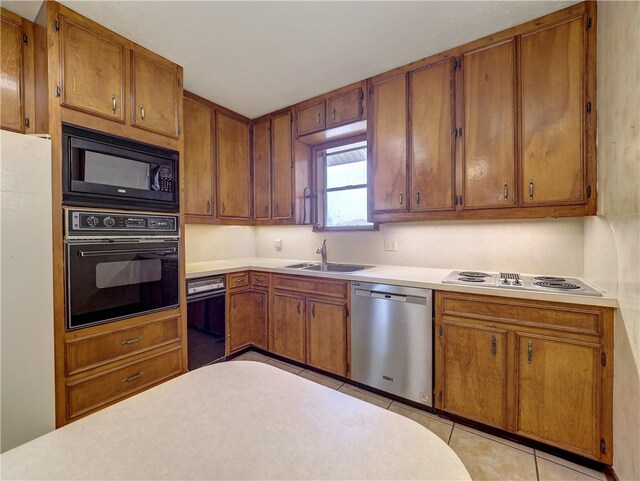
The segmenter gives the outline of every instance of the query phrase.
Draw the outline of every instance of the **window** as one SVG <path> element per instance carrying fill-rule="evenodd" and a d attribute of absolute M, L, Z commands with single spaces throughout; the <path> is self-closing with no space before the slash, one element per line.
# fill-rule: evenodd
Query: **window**
<path fill-rule="evenodd" d="M 318 208 L 320 221 L 318 227 L 327 230 L 370 230 L 375 227 L 373 223 L 367 221 L 367 200 L 368 196 L 367 175 L 367 146 L 366 141 L 351 141 L 317 151 L 318 169 L 317 184 L 321 193 Z"/>

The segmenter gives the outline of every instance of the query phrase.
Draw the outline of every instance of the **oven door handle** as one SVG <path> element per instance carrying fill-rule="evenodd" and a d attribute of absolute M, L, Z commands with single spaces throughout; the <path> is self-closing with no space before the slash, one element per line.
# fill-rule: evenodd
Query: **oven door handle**
<path fill-rule="evenodd" d="M 177 254 L 177 248 L 172 248 L 170 249 L 138 249 L 118 250 L 114 251 L 110 250 L 90 251 L 78 251 L 77 254 L 80 257 L 111 256 L 116 256 L 124 254 L 153 254 L 162 255 Z"/>
<path fill-rule="evenodd" d="M 226 292 L 224 289 L 220 291 L 200 293 L 202 294 L 188 295 L 187 298 L 187 303 L 195 302 L 196 301 L 205 300 L 211 298 L 221 297 L 225 296 Z"/>

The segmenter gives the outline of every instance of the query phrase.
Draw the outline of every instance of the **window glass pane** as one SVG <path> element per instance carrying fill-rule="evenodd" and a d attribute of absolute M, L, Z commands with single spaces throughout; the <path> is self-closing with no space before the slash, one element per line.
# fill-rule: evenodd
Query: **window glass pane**
<path fill-rule="evenodd" d="M 372 223 L 367 222 L 367 188 L 359 188 L 340 191 L 328 192 L 325 216 L 325 227 L 352 226 L 371 226 Z"/>
<path fill-rule="evenodd" d="M 362 142 L 357 144 L 351 144 L 328 150 L 326 154 L 326 176 L 327 188 L 341 187 L 345 186 L 367 184 L 367 155 L 366 142 Z"/>

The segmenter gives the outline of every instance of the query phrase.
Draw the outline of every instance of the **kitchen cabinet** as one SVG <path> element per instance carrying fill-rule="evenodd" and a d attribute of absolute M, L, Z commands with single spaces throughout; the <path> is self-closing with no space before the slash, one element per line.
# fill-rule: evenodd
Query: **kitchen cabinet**
<path fill-rule="evenodd" d="M 0 11 L 1 35 L 0 94 L 0 100 L 2 107 L 0 114 L 0 128 L 22 133 L 32 133 L 35 122 L 33 109 L 35 97 L 34 75 L 33 26 L 29 21 L 1 7 Z"/>
<path fill-rule="evenodd" d="M 344 124 L 361 121 L 364 110 L 363 104 L 364 94 L 362 87 L 358 87 L 350 90 L 332 95 L 327 98 L 327 128 L 333 128 Z"/>
<path fill-rule="evenodd" d="M 178 138 L 180 133 L 179 122 L 179 103 L 182 96 L 178 66 L 159 57 L 133 50 L 131 52 L 132 110 L 131 121 L 133 126 L 171 137 Z"/>
<path fill-rule="evenodd" d="M 284 223 L 290 223 L 294 221 L 294 163 L 292 125 L 293 117 L 292 113 L 289 109 L 284 111 L 271 114 L 252 123 L 253 135 L 253 193 L 254 199 L 253 218 L 257 221 Z"/>
<path fill-rule="evenodd" d="M 520 62 L 522 109 L 521 118 L 522 140 L 521 145 L 522 175 L 521 184 L 523 205 L 538 205 L 583 202 L 585 198 L 584 157 L 583 147 L 584 117 L 589 111 L 584 87 L 585 69 L 585 18 L 581 16 L 553 26 L 537 30 L 522 36 Z"/>
<path fill-rule="evenodd" d="M 314 100 L 310 103 L 306 102 L 297 106 L 296 110 L 297 114 L 297 131 L 296 129 L 297 136 L 308 134 L 325 129 L 326 125 L 325 114 L 326 116 L 325 108 L 326 102 L 323 98 L 322 100 Z"/>
<path fill-rule="evenodd" d="M 481 47 L 464 53 L 460 59 L 464 101 L 463 110 L 464 114 L 462 167 L 464 184 L 462 191 L 463 209 L 476 209 L 514 206 L 516 202 L 515 132 L 516 93 L 515 70 L 515 38 L 510 38 L 499 43 Z"/>
<path fill-rule="evenodd" d="M 312 277 L 273 275 L 273 289 L 272 312 L 269 325 L 269 351 L 326 371 L 344 376 L 349 375 L 349 283 L 342 281 L 335 281 Z"/>
<path fill-rule="evenodd" d="M 612 395 L 613 309 L 609 308 L 436 291 L 435 407 L 442 410 L 609 464 L 612 460 Z"/>
<path fill-rule="evenodd" d="M 248 290 L 230 294 L 229 297 L 230 306 L 229 311 L 229 331 L 227 334 L 228 352 L 233 352 L 248 346 L 253 345 L 262 348 L 266 348 L 267 311 L 268 305 L 266 292 Z"/>
<path fill-rule="evenodd" d="M 380 222 L 438 219 L 523 218 L 592 215 L 596 213 L 595 79 L 596 19 L 595 3 L 585 2 L 393 70 L 369 79 L 369 221 Z"/>
<path fill-rule="evenodd" d="M 184 211 L 186 215 L 211 216 L 215 215 L 214 193 L 215 177 L 215 146 L 214 111 L 211 106 L 185 93 L 184 102 L 184 152 L 183 167 L 185 188 L 184 193 Z"/>
<path fill-rule="evenodd" d="M 251 210 L 250 168 L 249 147 L 249 122 L 240 117 L 224 111 L 216 110 L 216 143 L 218 151 L 217 159 L 218 217 L 228 219 L 250 220 Z"/>

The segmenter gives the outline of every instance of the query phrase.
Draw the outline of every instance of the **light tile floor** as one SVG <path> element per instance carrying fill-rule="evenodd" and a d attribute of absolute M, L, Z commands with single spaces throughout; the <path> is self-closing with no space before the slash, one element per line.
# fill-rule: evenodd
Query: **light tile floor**
<path fill-rule="evenodd" d="M 233 359 L 263 362 L 300 376 L 401 415 L 413 420 L 424 426 L 449 444 L 462 460 L 474 481 L 504 480 L 547 481 L 607 481 L 604 473 L 599 472 L 526 446 L 482 432 L 398 402 L 303 368 L 251 351 Z"/>

